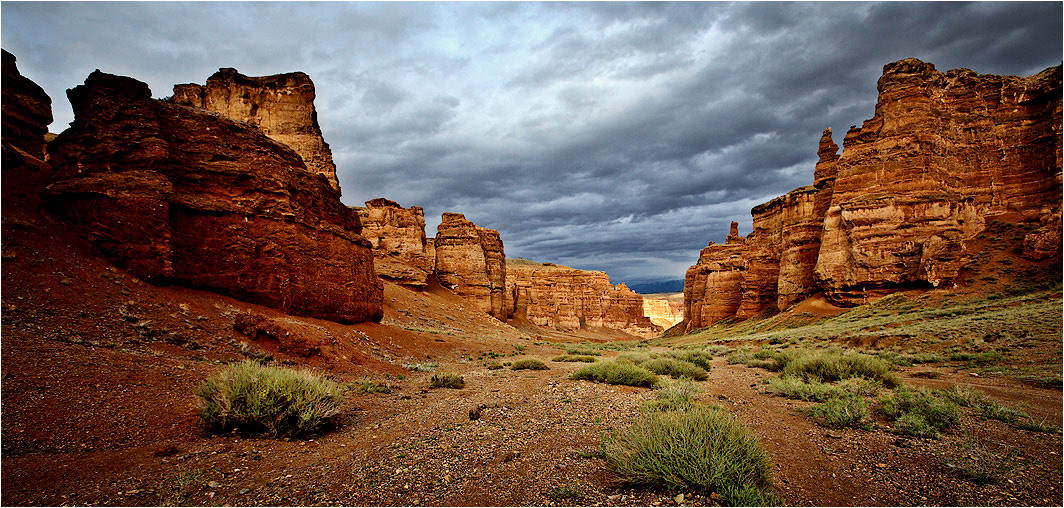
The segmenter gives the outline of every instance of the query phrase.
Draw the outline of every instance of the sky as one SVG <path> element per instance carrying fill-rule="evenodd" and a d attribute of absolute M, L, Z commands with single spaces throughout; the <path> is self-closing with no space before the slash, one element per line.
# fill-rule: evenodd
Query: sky
<path fill-rule="evenodd" d="M 53 132 L 61 132 L 73 118 L 64 91 L 83 82 L 94 68 L 147 82 L 156 98 L 170 96 L 174 83 L 202 83 L 220 67 L 233 67 L 250 77 L 303 70 L 315 81 L 319 123 L 335 157 L 344 203 L 355 207 L 378 196 L 425 209 L 428 236 L 434 236 L 442 212 L 459 212 L 480 226 L 500 230 L 507 255 L 607 272 L 615 284 L 680 279 L 708 241 L 722 242 L 733 219 L 744 236 L 751 231 L 750 208 L 811 182 L 822 129 L 831 127 L 839 145 L 847 128 L 873 116 L 877 81 L 885 64 L 908 57 L 924 59 L 943 71 L 964 67 L 980 73 L 1030 75 L 1062 62 L 1062 2 L 720 3 L 411 3 L 1 2 L 0 33 L 3 48 L 15 54 L 20 72 L 41 85 L 53 99 Z"/>

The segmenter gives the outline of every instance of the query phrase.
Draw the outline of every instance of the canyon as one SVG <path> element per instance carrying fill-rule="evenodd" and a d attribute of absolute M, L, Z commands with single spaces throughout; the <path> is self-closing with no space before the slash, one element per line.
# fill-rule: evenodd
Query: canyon
<path fill-rule="evenodd" d="M 1021 232 L 1013 252 L 1031 261 L 1061 257 L 1061 66 L 1053 67 L 1030 77 L 981 75 L 964 68 L 941 73 L 932 64 L 910 58 L 885 65 L 878 86 L 879 97 L 873 117 L 846 133 L 841 154 L 828 128 L 821 137 L 813 184 L 752 208 L 753 232 L 740 239 L 735 222 L 724 245 L 711 244 L 702 251 L 696 264 L 686 271 L 684 319 L 679 331 L 690 331 L 727 319 L 744 319 L 781 311 L 818 292 L 833 304 L 849 308 L 910 287 L 943 288 L 953 286 L 965 267 L 980 254 L 982 242 L 976 238 L 996 221 Z"/>

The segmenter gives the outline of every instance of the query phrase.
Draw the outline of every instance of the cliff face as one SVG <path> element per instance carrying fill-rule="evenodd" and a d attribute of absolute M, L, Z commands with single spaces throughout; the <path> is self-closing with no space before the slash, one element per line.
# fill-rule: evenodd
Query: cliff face
<path fill-rule="evenodd" d="M 426 238 L 424 213 L 421 207 L 402 208 L 398 203 L 382 198 L 366 201 L 365 207 L 352 207 L 358 215 L 362 225 L 362 235 L 371 242 L 378 276 L 405 286 L 418 289 L 424 287 L 435 268 L 435 254 L 432 242 Z"/>
<path fill-rule="evenodd" d="M 824 221 L 824 239 L 815 274 L 831 299 L 841 303 L 859 303 L 866 288 L 885 289 L 910 284 L 949 285 L 972 255 L 964 243 L 980 232 L 990 217 L 1017 223 L 1039 223 L 1059 214 L 1061 190 L 1060 134 L 1061 116 L 1061 71 L 1059 66 L 1030 77 L 979 75 L 964 68 L 943 74 L 927 63 L 910 58 L 886 66 L 878 84 L 879 96 L 874 116 L 846 134 L 832 200 Z M 1060 248 L 1060 228 L 1049 228 L 1042 234 L 1050 248 L 1032 254 L 1037 257 Z"/>
<path fill-rule="evenodd" d="M 174 85 L 173 99 L 176 103 L 214 111 L 234 120 L 252 125 L 271 138 L 292 148 L 303 160 L 308 171 L 323 175 L 334 190 L 339 190 L 335 166 L 330 148 L 322 136 L 313 102 L 315 98 L 315 87 L 309 76 L 301 72 L 289 73 L 258 77 L 247 77 L 231 68 L 222 68 L 206 80 L 206 85 L 190 84 Z"/>
<path fill-rule="evenodd" d="M 1030 77 L 979 75 L 964 68 L 943 74 L 931 65 L 912 58 L 886 65 L 878 86 L 879 98 L 874 116 L 846 134 L 841 155 L 828 129 L 821 138 L 813 184 L 753 208 L 753 231 L 740 246 L 735 228 L 724 246 L 710 244 L 688 271 L 685 286 L 685 329 L 701 328 L 726 317 L 744 318 L 788 307 L 820 290 L 836 305 L 854 305 L 901 288 L 950 284 L 975 253 L 972 240 L 991 219 L 1027 225 L 1021 254 L 1033 260 L 1061 255 L 1061 67 L 1054 67 Z"/>
<path fill-rule="evenodd" d="M 722 319 L 734 316 L 739 309 L 743 298 L 744 292 L 741 286 L 746 270 L 746 265 L 743 254 L 746 249 L 745 241 L 738 234 L 738 222 L 732 222 L 731 230 L 724 245 L 717 245 L 712 242 L 700 252 L 698 263 L 687 270 L 684 287 L 684 317 L 686 331 L 712 324 Z"/>
<path fill-rule="evenodd" d="M 209 289 L 250 302 L 274 307 L 286 312 L 348 323 L 381 319 L 383 287 L 374 274 L 370 243 L 360 236 L 359 218 L 339 201 L 339 193 L 319 176 L 309 172 L 298 154 L 251 127 L 202 110 L 153 100 L 145 83 L 96 71 L 80 86 L 68 91 L 76 121 L 49 146 L 56 177 L 47 192 L 51 208 L 68 222 L 76 224 L 103 255 L 141 278 Z"/>
<path fill-rule="evenodd" d="M 565 330 L 593 328 L 609 328 L 644 337 L 654 336 L 662 331 L 662 327 L 653 323 L 645 316 L 643 308 L 643 297 L 622 284 L 614 285 L 610 283 L 608 275 L 604 272 L 580 270 L 548 264 L 522 263 L 510 263 L 507 275 L 507 293 L 512 298 L 515 317 L 524 317 L 536 325 Z"/>
<path fill-rule="evenodd" d="M 5 50 L 0 50 L 2 54 L 2 130 L 2 176 L 3 214 L 5 223 L 25 223 L 33 220 L 34 210 L 39 208 L 39 193 L 50 176 L 50 166 L 46 163 L 45 140 L 48 124 L 52 122 L 51 100 L 41 87 L 18 72 L 15 56 Z"/>
<path fill-rule="evenodd" d="M 643 296 L 643 313 L 652 323 L 665 329 L 667 329 L 683 320 L 683 302 L 673 302 L 665 299 L 651 298 Z"/>
<path fill-rule="evenodd" d="M 503 244 L 497 231 L 480 227 L 465 219 L 464 215 L 455 213 L 444 213 L 433 245 L 435 253 L 435 273 L 440 282 L 496 318 L 505 319 L 509 314 L 504 292 L 507 275 Z"/>

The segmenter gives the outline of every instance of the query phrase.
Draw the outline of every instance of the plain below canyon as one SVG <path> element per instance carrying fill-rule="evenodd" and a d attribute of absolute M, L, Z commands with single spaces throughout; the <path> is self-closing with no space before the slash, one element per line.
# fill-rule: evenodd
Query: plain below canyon
<path fill-rule="evenodd" d="M 690 262 L 681 293 L 640 294 L 605 273 L 505 255 L 507 237 L 453 209 L 429 232 L 423 208 L 383 196 L 356 207 L 343 205 L 332 151 L 318 123 L 312 77 L 300 71 L 255 77 L 224 67 L 200 83 L 177 84 L 164 100 L 135 78 L 95 71 L 66 93 L 75 119 L 62 133 L 48 133 L 54 98 L 18 71 L 15 55 L 4 51 L 2 91 L 2 503 L 6 505 L 398 505 L 675 506 L 730 505 L 1060 505 L 1062 501 L 1062 159 L 1061 66 L 1025 77 L 940 69 L 911 58 L 884 64 L 872 117 L 842 133 L 823 130 L 809 184 L 756 206 L 732 225 L 723 244 L 710 243 Z"/>

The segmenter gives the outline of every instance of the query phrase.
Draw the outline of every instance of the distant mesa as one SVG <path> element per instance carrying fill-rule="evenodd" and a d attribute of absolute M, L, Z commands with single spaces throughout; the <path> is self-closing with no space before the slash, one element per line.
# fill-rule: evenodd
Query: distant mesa
<path fill-rule="evenodd" d="M 752 208 L 753 230 L 745 239 L 738 236 L 735 222 L 724 245 L 709 244 L 685 276 L 684 329 L 689 331 L 728 318 L 742 319 L 787 308 L 818 291 L 836 305 L 853 306 L 907 287 L 951 287 L 961 270 L 980 252 L 975 238 L 992 220 L 1014 224 L 1024 234 L 1016 252 L 1031 260 L 1061 257 L 1061 66 L 1056 66 L 1030 77 L 980 75 L 964 68 L 941 73 L 933 65 L 912 58 L 885 65 L 874 116 L 845 134 L 841 155 L 828 128 L 821 137 L 813 184 Z"/>

